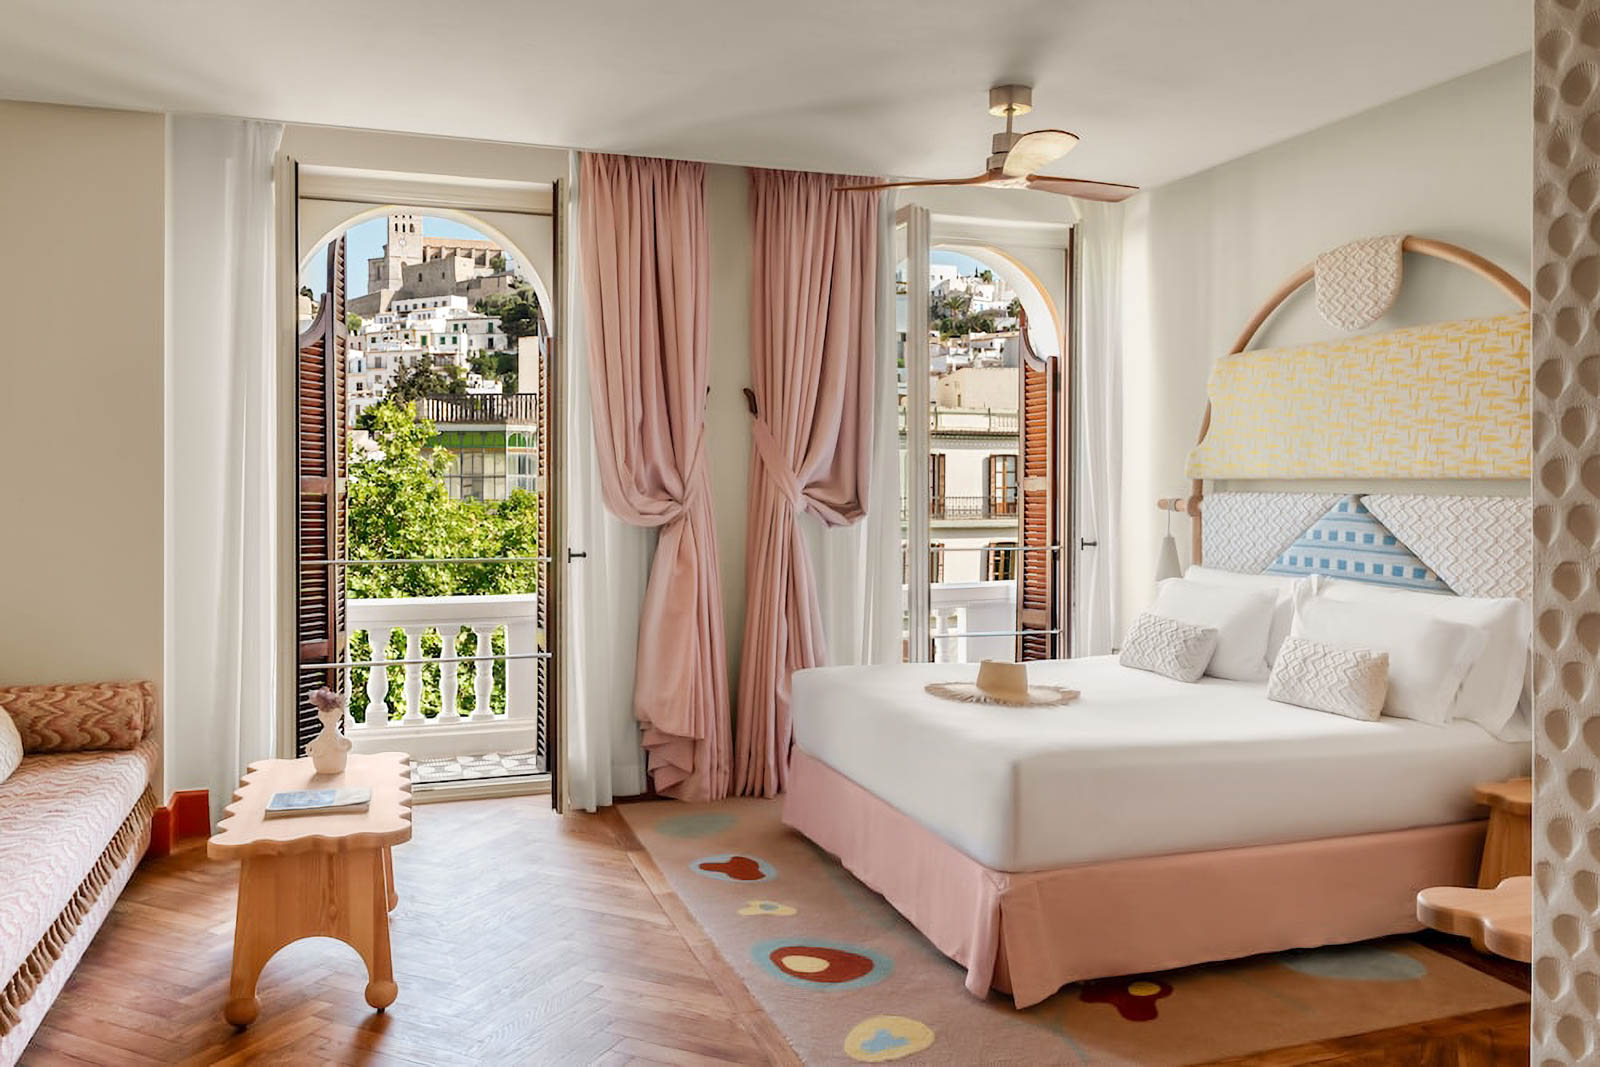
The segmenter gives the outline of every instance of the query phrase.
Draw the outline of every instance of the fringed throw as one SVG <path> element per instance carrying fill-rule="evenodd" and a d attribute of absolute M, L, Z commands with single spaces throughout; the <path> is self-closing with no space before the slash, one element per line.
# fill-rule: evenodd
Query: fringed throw
<path fill-rule="evenodd" d="M 21 1010 L 53 966 L 73 940 L 85 916 L 90 912 L 114 877 L 132 853 L 143 841 L 156 805 L 155 796 L 148 786 L 59 915 L 0 991 L 0 1035 L 8 1034 L 19 1022 Z"/>

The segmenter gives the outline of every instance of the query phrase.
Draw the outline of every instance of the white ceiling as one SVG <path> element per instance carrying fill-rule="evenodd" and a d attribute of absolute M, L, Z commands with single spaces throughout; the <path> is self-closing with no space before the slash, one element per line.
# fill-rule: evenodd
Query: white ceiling
<path fill-rule="evenodd" d="M 988 86 L 1011 80 L 1034 84 L 1036 109 L 1020 126 L 1071 128 L 1085 140 L 1052 172 L 1148 185 L 1165 182 L 1527 50 L 1532 34 L 1530 6 L 1510 0 L 790 0 L 313 0 L 0 0 L 0 98 L 212 113 L 775 166 L 919 177 L 952 177 L 979 172 L 997 121 L 985 113 Z"/>

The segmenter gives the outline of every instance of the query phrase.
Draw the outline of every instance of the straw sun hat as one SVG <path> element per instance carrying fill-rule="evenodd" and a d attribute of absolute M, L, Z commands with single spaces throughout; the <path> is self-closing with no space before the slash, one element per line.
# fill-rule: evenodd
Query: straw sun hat
<path fill-rule="evenodd" d="M 943 698 L 962 702 L 1022 706 L 1049 706 L 1069 703 L 1080 695 L 1078 691 L 1054 686 L 1028 686 L 1026 664 L 985 659 L 981 662 L 975 682 L 930 683 L 925 688 L 928 693 Z"/>

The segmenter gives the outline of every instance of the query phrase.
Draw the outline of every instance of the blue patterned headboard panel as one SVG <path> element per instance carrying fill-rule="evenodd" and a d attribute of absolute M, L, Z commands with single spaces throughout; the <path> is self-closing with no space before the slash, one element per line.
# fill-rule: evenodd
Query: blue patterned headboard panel
<path fill-rule="evenodd" d="M 1289 545 L 1266 569 L 1265 573 L 1296 576 L 1323 575 L 1401 588 L 1449 594 L 1454 591 L 1369 511 L 1359 496 L 1351 495 L 1339 501 Z"/>

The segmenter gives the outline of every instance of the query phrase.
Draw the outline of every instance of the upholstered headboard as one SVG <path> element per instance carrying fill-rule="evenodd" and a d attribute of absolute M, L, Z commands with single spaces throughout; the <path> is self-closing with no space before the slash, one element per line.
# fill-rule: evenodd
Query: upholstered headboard
<path fill-rule="evenodd" d="M 1466 596 L 1530 598 L 1533 578 L 1532 504 L 1526 496 L 1373 493 L 1363 494 L 1226 491 L 1209 494 L 1204 500 L 1203 559 L 1209 566 L 1242 572 L 1321 573 Z M 1329 513 L 1351 502 L 1363 512 L 1374 533 L 1350 531 L 1351 542 L 1325 542 L 1306 537 Z M 1394 544 L 1383 544 L 1382 531 L 1392 535 Z M 1427 571 L 1416 575 L 1413 560 Z"/>
<path fill-rule="evenodd" d="M 1288 280 L 1252 317 L 1229 354 L 1218 360 L 1210 377 L 1206 415 L 1188 464 L 1191 494 L 1157 503 L 1194 519 L 1193 558 L 1210 566 L 1248 572 L 1331 573 L 1464 595 L 1528 597 L 1532 586 L 1531 506 L 1527 486 L 1531 457 L 1528 290 L 1506 272 L 1464 248 L 1410 236 L 1366 241 L 1326 254 Z M 1254 334 L 1281 303 L 1315 276 L 1325 317 L 1344 326 L 1377 318 L 1389 304 L 1351 283 L 1350 265 L 1373 270 L 1397 287 L 1400 271 L 1381 257 L 1404 251 L 1445 259 L 1488 279 L 1521 308 L 1517 311 L 1287 348 L 1249 350 Z M 1366 320 L 1345 314 L 1364 300 Z M 1328 294 L 1321 273 L 1330 263 Z"/>

